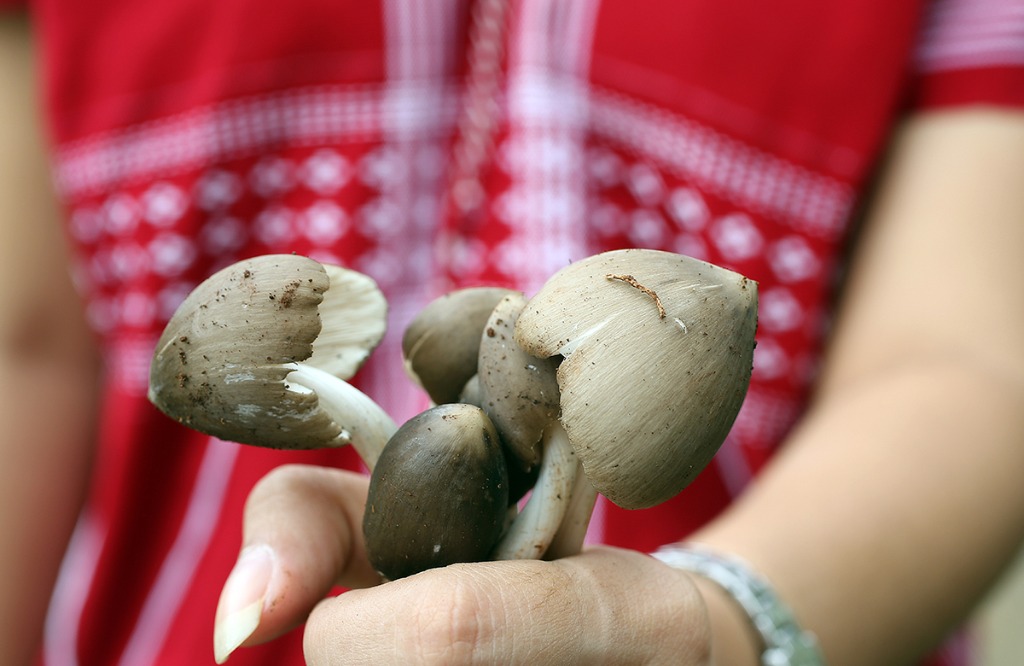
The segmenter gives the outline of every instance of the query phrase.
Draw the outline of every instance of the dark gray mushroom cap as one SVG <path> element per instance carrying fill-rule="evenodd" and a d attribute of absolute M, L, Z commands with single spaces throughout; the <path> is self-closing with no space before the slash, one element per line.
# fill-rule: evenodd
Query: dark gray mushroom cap
<path fill-rule="evenodd" d="M 343 301 L 358 293 L 357 299 L 383 299 L 372 280 L 363 276 L 334 283 L 320 263 L 295 255 L 266 255 L 243 261 L 223 269 L 199 285 L 180 306 L 159 339 L 150 369 L 149 400 L 168 416 L 188 426 L 223 439 L 276 448 L 310 448 L 348 443 L 349 432 L 320 407 L 317 392 L 286 380 L 298 363 L 309 358 L 322 328 L 319 309 L 329 288 Z M 359 354 L 338 353 L 331 343 L 323 345 L 326 364 L 341 374 L 354 372 L 383 333 L 383 321 L 366 321 L 367 331 L 350 336 L 362 339 L 365 346 Z"/>
<path fill-rule="evenodd" d="M 363 524 L 367 554 L 376 571 L 393 580 L 431 568 L 459 562 L 483 561 L 504 529 L 508 495 L 506 466 L 494 426 L 479 407 L 456 403 L 436 406 L 414 417 L 401 426 L 384 448 L 371 476 Z"/>
<path fill-rule="evenodd" d="M 435 404 L 455 403 L 467 382 L 476 374 L 481 331 L 495 305 L 512 290 L 493 287 L 475 287 L 453 291 L 430 302 L 412 321 L 403 334 L 402 348 L 408 374 L 422 386 Z"/>
<path fill-rule="evenodd" d="M 515 331 L 516 341 L 531 354 L 542 357 L 565 356 L 556 373 L 561 394 L 561 421 L 592 485 L 610 500 L 627 509 L 653 506 L 674 497 L 707 465 L 727 435 L 743 401 L 750 379 L 757 316 L 757 284 L 741 275 L 696 259 L 670 253 L 635 249 L 604 253 L 573 263 L 552 277 L 521 313 Z"/>

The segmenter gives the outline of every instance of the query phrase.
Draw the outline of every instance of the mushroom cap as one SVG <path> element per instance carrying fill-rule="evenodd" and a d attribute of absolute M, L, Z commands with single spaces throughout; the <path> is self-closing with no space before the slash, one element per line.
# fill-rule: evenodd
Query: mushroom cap
<path fill-rule="evenodd" d="M 168 416 L 190 427 L 222 439 L 275 448 L 300 449 L 347 444 L 349 434 L 320 407 L 316 392 L 286 381 L 287 375 L 312 354 L 321 329 L 320 306 L 328 289 L 338 289 L 331 301 L 340 304 L 353 298 L 358 302 L 383 298 L 373 281 L 338 268 L 347 278 L 335 281 L 320 263 L 298 255 L 264 255 L 229 265 L 200 284 L 181 304 L 158 341 L 150 369 L 149 400 Z M 328 341 L 321 352 L 329 365 L 342 374 L 353 372 L 380 338 L 381 321 L 367 323 L 367 333 L 351 333 L 342 339 L 360 341 L 359 353 L 338 353 L 339 343 Z"/>
<path fill-rule="evenodd" d="M 561 394 L 561 421 L 592 485 L 614 503 L 628 509 L 651 507 L 669 499 L 686 487 L 709 462 L 729 432 L 745 396 L 751 373 L 757 314 L 757 283 L 727 269 L 681 255 L 651 250 L 631 249 L 599 254 L 567 266 L 549 280 L 521 313 L 515 329 L 516 341 L 531 354 L 541 357 L 564 356 L 556 374 Z"/>
<path fill-rule="evenodd" d="M 432 568 L 459 562 L 483 561 L 504 529 L 508 498 L 508 485 L 505 462 L 494 426 L 479 407 L 456 403 L 436 406 L 414 417 L 401 426 L 384 448 L 371 476 L 363 524 L 363 529 L 368 557 L 377 571 L 392 580 Z"/>
<path fill-rule="evenodd" d="M 495 424 L 504 444 L 523 470 L 531 470 L 541 459 L 541 438 L 546 427 L 559 416 L 559 390 L 556 378 L 557 359 L 539 358 L 526 352 L 514 339 L 515 323 L 528 301 L 522 293 L 514 292 L 505 296 L 494 308 L 484 328 L 480 343 L 478 380 L 480 405 Z"/>
<path fill-rule="evenodd" d="M 435 299 L 420 311 L 404 332 L 402 347 L 407 372 L 428 394 L 435 404 L 456 403 L 466 383 L 476 374 L 481 332 L 493 308 L 511 290 L 494 287 L 474 287 L 454 291 Z"/>

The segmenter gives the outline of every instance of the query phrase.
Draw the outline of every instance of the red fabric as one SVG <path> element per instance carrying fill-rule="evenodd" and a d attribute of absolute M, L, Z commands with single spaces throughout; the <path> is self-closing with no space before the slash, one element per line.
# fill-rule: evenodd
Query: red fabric
<path fill-rule="evenodd" d="M 996 49 L 981 66 L 949 60 L 933 42 L 948 34 L 941 16 L 959 17 L 967 0 L 937 3 L 934 15 L 915 3 L 734 0 L 730 2 L 626 2 L 513 2 L 502 57 L 493 131 L 460 117 L 464 79 L 471 72 L 472 3 L 456 0 L 434 4 L 353 0 L 166 2 L 35 0 L 34 12 L 43 44 L 46 103 L 53 137 L 55 173 L 75 251 L 74 272 L 109 362 L 96 482 L 56 594 L 46 646 L 50 662 L 190 664 L 211 662 L 212 617 L 219 589 L 238 552 L 242 503 L 253 483 L 274 466 L 292 461 L 355 467 L 349 452 L 292 454 L 239 447 L 184 430 L 157 413 L 145 400 L 146 369 L 154 341 L 177 303 L 202 277 L 238 258 L 269 252 L 298 252 L 348 265 L 375 277 L 392 301 L 392 332 L 356 381 L 401 421 L 423 407 L 426 400 L 402 375 L 398 341 L 403 325 L 429 298 L 450 287 L 493 282 L 531 291 L 566 261 L 625 245 L 655 247 L 691 254 L 740 270 L 761 284 L 761 312 L 753 384 L 737 424 L 715 462 L 677 499 L 653 510 L 627 513 L 601 502 L 592 538 L 644 550 L 684 536 L 715 516 L 770 457 L 807 404 L 850 221 L 895 118 L 904 108 L 977 102 L 1020 105 L 1021 61 Z M 466 217 L 443 205 L 455 155 L 481 147 L 483 158 L 472 171 L 487 193 L 485 206 Z M 270 645 L 237 653 L 231 663 L 300 663 L 300 634 L 295 633 Z M 980 12 L 1001 10 L 985 0 L 972 5 Z M 487 90 L 470 77 L 467 92 Z"/>
<path fill-rule="evenodd" d="M 963 70 L 947 71 L 923 79 L 913 89 L 914 97 L 912 98 L 918 107 L 934 109 L 956 107 L 961 107 L 967 104 L 992 105 L 994 99 L 999 100 L 998 106 L 1024 107 L 1024 71 L 1019 67 L 993 67 L 982 70 Z M 1020 39 L 1024 40 L 1024 30 Z"/>

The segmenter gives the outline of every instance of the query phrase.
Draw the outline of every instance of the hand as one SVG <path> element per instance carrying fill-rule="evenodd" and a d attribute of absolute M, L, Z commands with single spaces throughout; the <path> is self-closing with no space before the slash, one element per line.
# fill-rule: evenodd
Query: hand
<path fill-rule="evenodd" d="M 309 664 L 396 663 L 470 664 L 475 663 L 647 663 L 706 664 L 710 647 L 709 619 L 702 599 L 688 577 L 641 553 L 601 547 L 559 561 L 510 561 L 454 565 L 383 584 L 364 556 L 361 524 L 368 480 L 359 474 L 304 466 L 287 466 L 272 472 L 255 487 L 246 506 L 243 553 L 223 592 L 217 614 L 217 658 L 222 661 L 236 646 L 262 643 L 306 621 L 304 648 Z M 336 597 L 323 599 L 335 584 L 354 589 Z"/>

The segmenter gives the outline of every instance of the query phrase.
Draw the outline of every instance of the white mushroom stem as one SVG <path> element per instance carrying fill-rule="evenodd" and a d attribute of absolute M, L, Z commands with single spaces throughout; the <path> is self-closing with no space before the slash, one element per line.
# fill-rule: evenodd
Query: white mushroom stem
<path fill-rule="evenodd" d="M 567 509 L 579 466 L 566 434 L 560 423 L 552 422 L 545 430 L 543 437 L 543 455 L 540 472 L 534 488 L 524 507 L 493 551 L 492 560 L 525 559 L 538 559 L 544 555 L 563 521 Z"/>
<path fill-rule="evenodd" d="M 581 551 L 590 523 L 598 493 L 583 471 L 580 463 L 569 503 L 564 518 L 544 556 L 545 559 L 552 560 L 577 554 Z"/>
<path fill-rule="evenodd" d="M 350 384 L 329 373 L 304 363 L 294 363 L 292 371 L 286 377 L 291 389 L 309 390 L 315 393 L 320 406 L 343 431 L 342 438 L 352 445 L 368 469 L 372 471 L 384 446 L 398 428 L 387 413 L 369 397 Z"/>

